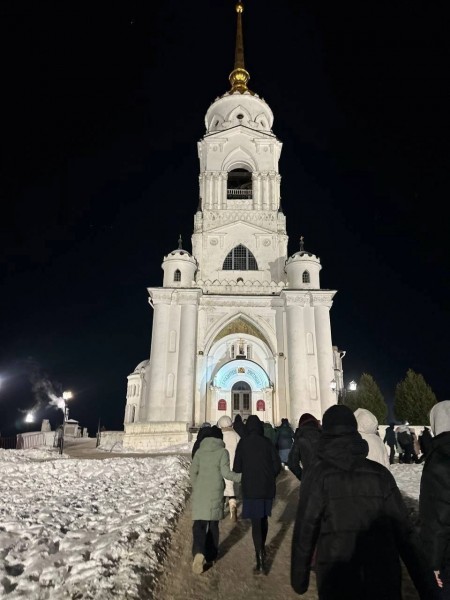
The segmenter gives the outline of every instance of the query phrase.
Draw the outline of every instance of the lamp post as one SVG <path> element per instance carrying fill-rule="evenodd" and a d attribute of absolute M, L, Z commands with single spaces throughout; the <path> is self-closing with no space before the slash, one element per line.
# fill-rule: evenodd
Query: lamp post
<path fill-rule="evenodd" d="M 355 392 L 357 389 L 357 383 L 353 380 L 349 382 L 348 386 L 344 386 L 342 390 L 339 394 L 339 403 L 345 403 L 347 395 L 350 392 Z"/>
<path fill-rule="evenodd" d="M 63 402 L 63 419 L 61 436 L 60 447 L 60 454 L 63 454 L 64 444 L 65 427 L 67 418 L 68 416 L 68 409 L 66 403 L 69 400 L 73 397 L 73 395 L 71 391 L 64 391 L 62 396 Z"/>

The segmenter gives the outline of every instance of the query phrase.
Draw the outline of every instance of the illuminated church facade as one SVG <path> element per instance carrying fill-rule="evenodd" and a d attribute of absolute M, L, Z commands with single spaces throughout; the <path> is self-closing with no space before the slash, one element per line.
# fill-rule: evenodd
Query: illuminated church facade
<path fill-rule="evenodd" d="M 242 4 L 238 2 L 235 66 L 230 76 L 231 89 L 212 103 L 205 116 L 206 133 L 198 143 L 200 202 L 193 222 L 192 253 L 183 248 L 180 238 L 178 247 L 163 258 L 163 286 L 148 288 L 149 302 L 154 312 L 150 357 L 139 364 L 128 377 L 127 396 L 124 420 L 124 446 L 139 449 L 154 449 L 189 441 L 194 430 L 206 421 L 214 424 L 222 415 L 246 417 L 252 413 L 277 425 L 286 416 L 294 426 L 303 412 L 309 412 L 321 419 L 323 412 L 336 401 L 343 384 L 342 354 L 332 342 L 330 312 L 335 291 L 320 288 L 321 261 L 317 255 L 306 250 L 301 237 L 299 250 L 289 257 L 285 217 L 281 205 L 279 160 L 283 145 L 272 131 L 273 113 L 267 103 L 247 87 L 249 75 L 244 66 L 242 27 Z"/>

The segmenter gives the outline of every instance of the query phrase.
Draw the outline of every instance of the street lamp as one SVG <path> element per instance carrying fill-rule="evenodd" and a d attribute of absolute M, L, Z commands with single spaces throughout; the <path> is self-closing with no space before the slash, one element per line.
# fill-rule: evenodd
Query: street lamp
<path fill-rule="evenodd" d="M 64 391 L 62 396 L 63 402 L 63 420 L 61 436 L 60 447 L 60 454 L 63 454 L 64 442 L 65 427 L 68 416 L 68 409 L 66 403 L 69 400 L 73 397 L 73 395 L 71 391 Z"/>
<path fill-rule="evenodd" d="M 353 380 L 349 382 L 348 386 L 348 390 L 351 391 L 356 391 L 357 387 L 357 383 Z"/>

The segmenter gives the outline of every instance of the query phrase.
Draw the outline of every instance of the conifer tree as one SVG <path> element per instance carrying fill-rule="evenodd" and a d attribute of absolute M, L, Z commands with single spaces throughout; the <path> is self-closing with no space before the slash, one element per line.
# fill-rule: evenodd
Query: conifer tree
<path fill-rule="evenodd" d="M 431 388 L 426 382 L 423 376 L 414 372 L 412 369 L 409 369 L 404 379 L 397 384 L 395 392 L 394 407 L 394 411 L 397 419 L 403 421 L 407 421 L 412 424 L 423 425 L 429 424 L 429 412 L 436 402 L 436 397 Z"/>
<path fill-rule="evenodd" d="M 352 391 L 347 391 L 343 403 L 353 411 L 359 408 L 367 409 L 375 415 L 379 424 L 386 424 L 388 409 L 381 392 L 378 386 L 371 375 L 363 373 L 360 379 L 356 390 Z"/>

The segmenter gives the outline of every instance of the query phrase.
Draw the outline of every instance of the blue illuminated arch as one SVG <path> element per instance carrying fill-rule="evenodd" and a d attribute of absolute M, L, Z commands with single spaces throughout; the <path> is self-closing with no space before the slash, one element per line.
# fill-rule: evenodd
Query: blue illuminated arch
<path fill-rule="evenodd" d="M 242 380 L 247 382 L 251 387 L 254 392 L 271 386 L 269 378 L 266 372 L 261 366 L 254 362 L 249 360 L 238 359 L 230 361 L 221 367 L 216 374 L 213 380 L 213 386 L 223 389 L 231 389 L 235 383 Z"/>

